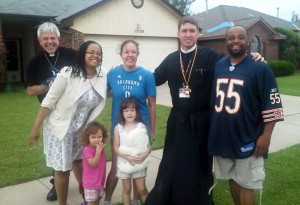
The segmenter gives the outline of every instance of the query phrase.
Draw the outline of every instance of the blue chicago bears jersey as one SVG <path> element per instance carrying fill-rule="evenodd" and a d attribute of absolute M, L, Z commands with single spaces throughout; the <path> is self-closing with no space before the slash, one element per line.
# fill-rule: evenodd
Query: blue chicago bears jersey
<path fill-rule="evenodd" d="M 217 62 L 215 66 L 211 100 L 212 104 L 211 123 L 209 141 L 209 153 L 213 155 L 221 156 L 225 158 L 245 158 L 251 156 L 255 150 L 256 140 L 263 131 L 264 123 L 283 120 L 283 110 L 280 96 L 276 80 L 271 70 L 266 63 L 259 62 L 255 62 L 251 56 L 247 56 L 240 62 L 233 67 L 228 56 Z"/>

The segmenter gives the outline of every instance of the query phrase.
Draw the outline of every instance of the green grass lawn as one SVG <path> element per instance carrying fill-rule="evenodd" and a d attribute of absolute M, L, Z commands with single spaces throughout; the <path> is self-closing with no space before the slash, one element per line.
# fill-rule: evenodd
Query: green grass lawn
<path fill-rule="evenodd" d="M 299 178 L 300 170 L 300 158 L 299 160 L 300 152 L 300 145 L 296 145 L 289 148 L 287 148 L 278 152 L 269 154 L 269 159 L 265 160 L 265 165 L 266 179 L 264 183 L 264 188 L 262 194 L 262 205 L 299 205 L 300 203 L 299 190 L 300 192 L 300 176 Z M 215 205 L 232 205 L 233 203 L 230 195 L 228 183 L 227 181 L 222 181 L 220 180 L 214 190 Z M 256 200 L 259 205 L 259 191 L 256 191 Z"/>
<path fill-rule="evenodd" d="M 280 93 L 283 94 L 295 96 L 300 96 L 300 72 L 298 69 L 295 74 L 296 75 L 291 76 L 279 77 L 278 76 L 277 81 Z"/>
<path fill-rule="evenodd" d="M 32 150 L 29 150 L 28 141 L 29 135 L 40 105 L 35 97 L 30 97 L 24 92 L 9 92 L 3 93 L 3 91 L 0 95 L 0 142 L 1 147 L 0 152 L 1 161 L 0 162 L 0 187 L 16 184 L 32 180 L 51 175 L 52 172 L 50 168 L 46 167 L 45 162 L 45 158 L 43 152 L 43 146 L 42 135 L 37 144 L 35 144 Z M 154 149 L 162 148 L 164 143 L 165 127 L 170 108 L 165 106 L 157 105 L 157 129 L 156 127 L 157 138 L 153 145 Z M 111 99 L 108 99 L 104 110 L 96 120 L 102 123 L 110 130 Z M 106 149 L 107 159 L 111 160 L 110 144 L 107 144 Z"/>
<path fill-rule="evenodd" d="M 0 164 L 0 188 L 33 180 L 52 175 L 52 170 L 46 167 L 43 151 L 42 136 L 33 149 L 29 151 L 28 142 L 29 134 L 39 108 L 39 103 L 35 97 L 30 97 L 24 92 L 0 92 L 0 146 L 1 144 L 0 155 L 1 159 Z M 262 202 L 265 205 L 300 205 L 300 199 L 299 195 L 300 185 L 300 157 L 300 145 L 296 145 L 275 153 L 270 154 L 269 159 L 265 161 L 265 166 L 267 177 L 264 186 Z M 295 75 L 286 77 L 277 78 L 278 83 L 281 94 L 300 96 L 300 72 L 298 71 Z M 157 126 L 156 131 L 157 135 L 157 139 L 153 145 L 154 149 L 162 148 L 164 144 L 165 127 L 170 108 L 165 106 L 157 105 Z M 229 205 L 233 204 L 230 195 L 227 182 L 220 180 L 214 191 L 215 205 Z M 108 100 L 105 108 L 101 115 L 97 120 L 104 124 L 110 130 L 110 118 L 111 100 Z M 108 159 L 110 159 L 110 146 L 106 146 L 106 151 Z"/>

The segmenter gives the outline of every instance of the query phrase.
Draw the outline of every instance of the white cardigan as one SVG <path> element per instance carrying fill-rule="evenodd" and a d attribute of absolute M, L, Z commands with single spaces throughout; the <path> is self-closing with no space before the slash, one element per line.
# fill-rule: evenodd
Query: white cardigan
<path fill-rule="evenodd" d="M 83 83 L 85 79 L 82 77 L 71 77 L 71 69 L 67 71 L 68 67 L 64 67 L 57 76 L 42 103 L 41 106 L 49 108 L 51 111 L 49 115 L 45 120 L 43 126 L 48 128 L 52 130 L 58 139 L 62 140 L 66 134 L 67 130 L 69 127 L 74 114 L 77 109 L 78 104 L 78 100 L 89 88 L 88 83 Z M 93 121 L 96 117 L 100 114 L 104 107 L 106 99 L 107 87 L 107 74 L 105 69 L 101 68 L 100 74 L 97 74 L 96 77 L 91 80 L 92 85 L 99 94 L 103 99 L 92 111 L 87 122 Z M 97 73 L 99 73 L 100 67 L 97 67 Z"/>

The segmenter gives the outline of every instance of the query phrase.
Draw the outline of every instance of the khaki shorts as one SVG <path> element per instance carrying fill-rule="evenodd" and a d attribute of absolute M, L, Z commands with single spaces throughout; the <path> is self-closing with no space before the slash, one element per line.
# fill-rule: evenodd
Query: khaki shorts
<path fill-rule="evenodd" d="M 251 156 L 251 157 L 243 159 L 231 159 L 223 158 L 219 156 L 214 156 L 214 167 L 215 177 L 218 179 L 231 179 L 233 180 L 242 187 L 249 189 L 263 189 L 263 181 L 265 178 L 264 166 L 264 162 L 263 157 L 256 158 Z"/>

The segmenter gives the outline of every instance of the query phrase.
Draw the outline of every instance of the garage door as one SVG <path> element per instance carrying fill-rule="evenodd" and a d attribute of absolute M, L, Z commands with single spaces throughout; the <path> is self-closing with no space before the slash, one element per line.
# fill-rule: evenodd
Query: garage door
<path fill-rule="evenodd" d="M 123 41 L 128 39 L 132 39 L 136 41 L 141 45 L 139 47 L 140 51 L 140 55 L 137 64 L 152 71 L 155 69 L 168 54 L 178 49 L 178 42 L 176 37 L 172 38 L 142 37 L 112 36 L 90 35 L 85 35 L 85 41 L 89 40 L 93 40 L 98 42 L 102 46 L 103 50 L 103 66 L 107 69 L 123 64 L 119 55 L 120 51 L 120 47 Z"/>

